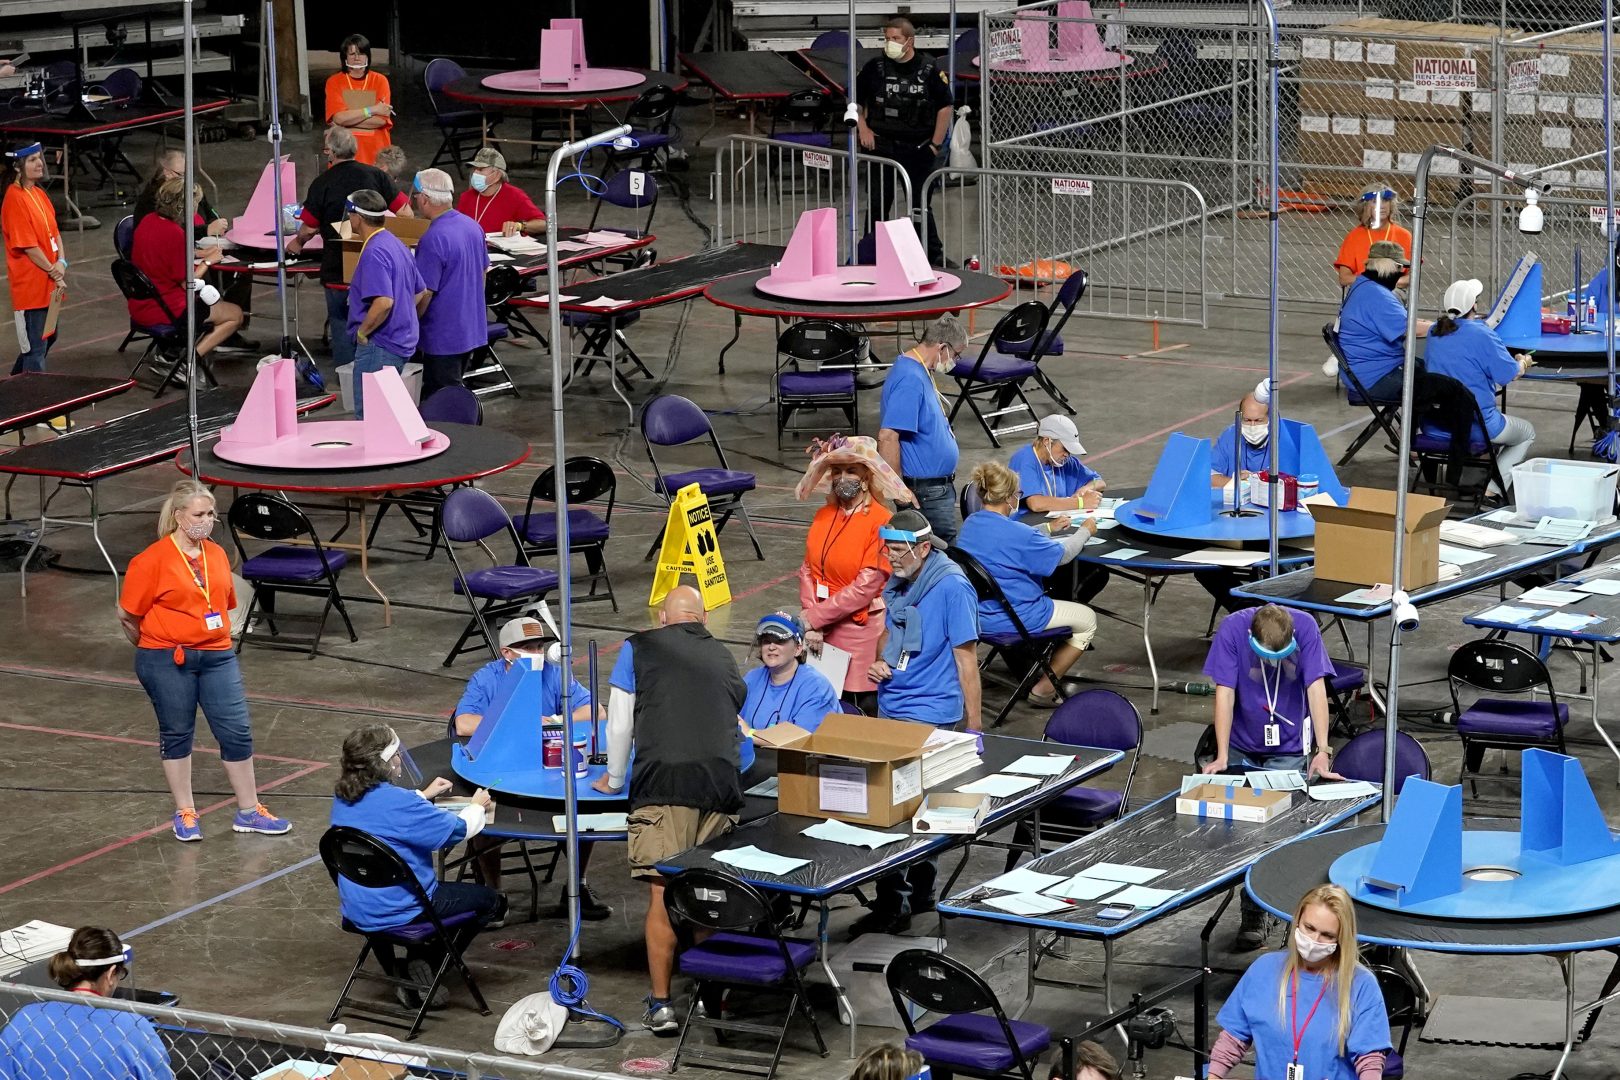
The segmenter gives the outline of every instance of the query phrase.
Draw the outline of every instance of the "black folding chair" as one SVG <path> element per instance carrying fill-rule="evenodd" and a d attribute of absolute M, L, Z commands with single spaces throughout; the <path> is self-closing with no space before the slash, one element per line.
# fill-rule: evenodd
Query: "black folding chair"
<path fill-rule="evenodd" d="M 1009 1019 L 991 987 L 972 968 L 948 955 L 922 949 L 909 949 L 894 955 L 885 971 L 885 979 L 907 1035 L 904 1046 L 921 1054 L 932 1070 L 948 1075 L 960 1072 L 974 1077 L 995 1078 L 1010 1076 L 1033 1080 L 1035 1063 L 1051 1044 L 1051 1029 L 1031 1022 Z M 919 1031 L 914 1017 L 918 1011 L 945 1015 Z"/>
<path fill-rule="evenodd" d="M 1374 401 L 1352 369 L 1342 349 L 1336 322 L 1324 326 L 1322 332 L 1324 340 L 1338 362 L 1340 375 L 1348 383 L 1347 402 L 1352 405 L 1365 405 L 1372 413 L 1372 418 L 1352 442 L 1337 464 L 1344 467 L 1381 428 L 1394 447 L 1399 445 L 1398 424 L 1400 420 L 1399 402 L 1382 403 Z"/>
<path fill-rule="evenodd" d="M 606 545 L 610 537 L 617 482 L 611 466 L 596 457 L 576 456 L 567 459 L 564 469 L 564 483 L 567 491 L 570 553 L 584 555 L 587 565 L 587 574 L 572 579 L 576 584 L 591 583 L 587 594 L 573 593 L 572 602 L 577 603 L 606 599 L 614 611 L 618 610 L 611 579 L 605 564 Z M 527 553 L 543 557 L 557 554 L 556 503 L 556 469 L 553 465 L 542 472 L 531 487 L 523 514 L 512 519 Z M 590 505 L 604 501 L 600 514 Z M 605 586 L 605 593 L 597 593 L 598 582 Z M 537 501 L 545 505 L 536 510 Z"/>
<path fill-rule="evenodd" d="M 130 319 L 131 330 L 146 334 L 150 339 L 147 347 L 131 370 L 129 377 L 133 380 L 143 367 L 149 364 L 156 370 L 159 365 L 152 360 L 159 356 L 169 364 L 153 394 L 154 398 L 161 396 L 170 385 L 182 386 L 188 355 L 185 345 L 185 325 L 180 316 L 172 311 L 150 279 L 129 260 L 118 258 L 113 261 L 111 269 L 115 284 L 126 301 L 151 301 L 156 303 L 165 320 L 163 324 L 141 325 Z M 210 361 L 200 356 L 196 358 L 196 370 L 209 386 L 217 386 Z"/>
<path fill-rule="evenodd" d="M 845 415 L 850 433 L 858 432 L 858 403 L 855 370 L 864 342 L 863 336 L 845 326 L 821 320 L 805 320 L 788 327 L 778 338 L 776 350 L 778 361 L 775 383 L 778 419 L 777 441 L 780 449 L 784 434 L 803 430 L 788 427 L 794 412 L 805 410 L 838 409 Z"/>
<path fill-rule="evenodd" d="M 1416 374 L 1414 385 L 1414 426 L 1411 447 L 1417 459 L 1413 490 L 1420 486 L 1432 494 L 1443 494 L 1460 500 L 1471 499 L 1477 509 L 1481 506 L 1489 484 L 1494 483 L 1499 494 L 1508 491 L 1498 464 L 1496 445 L 1485 435 L 1483 415 L 1473 394 L 1457 379 L 1425 371 Z M 1477 483 L 1464 483 L 1468 471 L 1478 470 L 1480 477 Z"/>
<path fill-rule="evenodd" d="M 948 416 L 951 424 L 965 402 L 995 447 L 1000 447 L 1000 437 L 1037 428 L 1032 407 L 1023 390 L 1023 384 L 1038 374 L 1038 360 L 1002 351 L 999 342 L 1021 343 L 1039 342 L 1044 336 L 1050 312 L 1044 304 L 1031 300 L 1018 305 L 1000 319 L 973 362 L 959 356 L 950 374 L 960 390 Z M 1027 414 L 1027 421 L 1002 425 L 1001 418 L 1020 413 Z M 989 402 L 988 410 L 980 408 L 981 399 Z"/>
<path fill-rule="evenodd" d="M 248 641 L 254 612 L 262 609 L 272 637 L 281 637 L 275 623 L 275 596 L 281 592 L 325 598 L 314 632 L 308 643 L 308 655 L 314 658 L 330 611 L 335 605 L 353 642 L 358 640 L 338 586 L 338 577 L 348 558 L 345 552 L 327 549 L 304 511 L 281 497 L 252 491 L 235 498 L 227 515 L 232 537 L 241 559 L 239 574 L 254 588 L 236 648 L 238 653 Z M 250 557 L 243 541 L 243 535 L 273 546 Z M 265 641 L 253 634 L 255 644 L 271 647 L 304 647 L 301 641 Z"/>
<path fill-rule="evenodd" d="M 1012 692 L 992 722 L 992 727 L 1000 726 L 1016 702 L 1025 696 L 1043 674 L 1050 680 L 1059 698 L 1066 701 L 1066 695 L 1050 665 L 1051 656 L 1057 647 L 1073 634 L 1069 627 L 1028 629 L 1006 597 L 1000 584 L 975 557 L 959 546 L 953 545 L 944 552 L 963 570 L 981 602 L 993 602 L 999 605 L 1014 627 L 1014 633 L 989 632 L 981 629 L 980 641 L 991 647 L 979 664 L 981 672 L 999 655 L 1004 656 L 1010 669 L 1016 672 L 1015 654 L 1030 656 L 1033 661 L 1016 682 Z"/>

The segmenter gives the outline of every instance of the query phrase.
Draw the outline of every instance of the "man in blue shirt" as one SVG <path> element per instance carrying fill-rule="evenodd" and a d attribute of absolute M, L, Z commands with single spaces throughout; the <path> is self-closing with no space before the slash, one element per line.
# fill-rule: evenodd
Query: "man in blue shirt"
<path fill-rule="evenodd" d="M 419 346 L 418 301 L 426 286 L 408 247 L 384 226 L 388 203 L 379 192 L 363 189 L 353 192 L 346 207 L 352 232 L 363 243 L 350 285 L 348 328 L 355 344 L 355 359 L 347 377 L 354 379 L 353 396 L 356 419 L 363 418 L 363 374 L 390 367 L 399 372 Z"/>
<path fill-rule="evenodd" d="M 1006 464 L 1019 477 L 1021 497 L 1012 520 L 1037 528 L 1047 525 L 1049 513 L 1097 507 L 1107 482 L 1079 459 L 1086 453 L 1073 420 L 1061 413 L 1044 417 L 1039 423 L 1034 441 L 1014 452 Z M 1088 605 L 1107 585 L 1111 577 L 1106 567 L 1073 559 L 1060 567 L 1049 580 L 1047 591 L 1053 597 Z M 1049 534 L 1063 519 L 1051 519 L 1057 524 L 1048 529 Z"/>
<path fill-rule="evenodd" d="M 960 525 L 954 480 L 960 453 L 943 400 L 933 379 L 933 373 L 951 370 L 967 348 L 967 334 L 960 320 L 947 313 L 927 325 L 919 345 L 899 356 L 892 366 L 881 391 L 878 452 L 900 476 L 913 495 L 913 501 L 931 525 L 935 536 L 947 542 L 954 538 Z"/>
<path fill-rule="evenodd" d="M 443 386 L 462 385 L 462 374 L 474 351 L 487 346 L 488 338 L 484 276 L 489 264 L 485 238 L 480 225 L 451 207 L 456 193 L 450 176 L 440 169 L 427 169 L 415 176 L 412 205 L 417 214 L 431 222 L 418 244 L 414 255 L 425 289 L 418 302 L 423 373 L 422 400 Z"/>
<path fill-rule="evenodd" d="M 1270 467 L 1269 424 L 1269 407 L 1250 392 L 1240 401 L 1240 422 L 1227 425 L 1211 444 L 1211 486 L 1222 487 L 1235 478 L 1243 480 Z"/>
<path fill-rule="evenodd" d="M 1383 403 L 1399 400 L 1402 386 L 1402 371 L 1408 314 L 1405 306 L 1394 291 L 1408 273 L 1409 262 L 1399 244 L 1389 240 L 1372 243 L 1363 273 L 1348 286 L 1338 322 L 1339 341 L 1349 368 L 1373 401 Z M 1417 336 L 1425 336 L 1429 323 L 1420 319 L 1417 325 Z M 1346 378 L 1345 387 L 1352 389 Z"/>

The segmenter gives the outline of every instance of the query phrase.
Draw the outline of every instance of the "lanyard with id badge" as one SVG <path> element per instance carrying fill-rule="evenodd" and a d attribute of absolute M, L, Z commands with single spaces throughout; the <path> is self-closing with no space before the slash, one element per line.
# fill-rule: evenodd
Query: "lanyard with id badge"
<path fill-rule="evenodd" d="M 1298 974 L 1296 970 L 1291 976 L 1290 1022 L 1293 1052 L 1291 1061 L 1287 1064 L 1285 1080 L 1307 1080 L 1304 1067 L 1299 1061 L 1299 1054 L 1304 1035 L 1322 1001 L 1328 986 L 1328 980 L 1324 978 L 1315 1000 L 1307 1014 L 1303 1025 L 1299 1025 L 1297 1016 L 1298 994 Z"/>
<path fill-rule="evenodd" d="M 188 575 L 205 600 L 204 625 L 208 631 L 218 631 L 224 628 L 224 617 L 213 604 L 209 592 L 206 547 L 201 547 L 200 568 L 185 554 L 177 539 L 171 534 L 171 540 L 186 567 Z"/>

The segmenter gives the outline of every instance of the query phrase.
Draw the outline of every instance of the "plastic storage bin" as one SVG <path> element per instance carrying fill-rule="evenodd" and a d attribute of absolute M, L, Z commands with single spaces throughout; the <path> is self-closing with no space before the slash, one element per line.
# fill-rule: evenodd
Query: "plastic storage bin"
<path fill-rule="evenodd" d="M 897 953 L 910 949 L 926 949 L 936 952 L 944 952 L 945 942 L 941 938 L 867 934 L 855 939 L 830 957 L 830 965 L 838 981 L 846 988 L 861 1026 L 904 1029 L 883 975 L 888 963 Z M 839 1000 L 839 1022 L 848 1027 L 849 1017 Z M 919 1011 L 913 1014 L 913 1021 L 923 1014 Z"/>
<path fill-rule="evenodd" d="M 1614 518 L 1617 483 L 1620 478 L 1620 464 L 1544 458 L 1535 458 L 1513 466 L 1513 496 L 1517 511 L 1532 521 L 1547 516 L 1601 522 Z"/>

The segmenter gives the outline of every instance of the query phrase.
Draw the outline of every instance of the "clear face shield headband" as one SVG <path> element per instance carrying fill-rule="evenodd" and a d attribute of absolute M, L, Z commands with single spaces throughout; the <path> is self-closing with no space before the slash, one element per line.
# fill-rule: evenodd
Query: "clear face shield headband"
<path fill-rule="evenodd" d="M 107 968 L 122 967 L 125 971 L 118 981 L 126 986 L 133 988 L 133 948 L 126 944 L 119 952 L 107 957 L 95 958 L 73 958 L 74 964 L 93 979 L 101 978 Z"/>
<path fill-rule="evenodd" d="M 1387 187 L 1373 191 L 1363 193 L 1360 197 L 1362 202 L 1373 202 L 1373 208 L 1372 217 L 1369 223 L 1368 228 L 1377 228 L 1384 223 L 1386 215 L 1386 204 L 1393 201 L 1395 197 L 1395 192 Z"/>
<path fill-rule="evenodd" d="M 415 762 L 409 750 L 402 747 L 398 735 L 391 730 L 391 739 L 379 756 L 384 765 L 392 771 L 397 761 L 398 765 L 398 776 L 413 788 L 421 788 L 425 782 L 424 775 Z"/>

